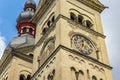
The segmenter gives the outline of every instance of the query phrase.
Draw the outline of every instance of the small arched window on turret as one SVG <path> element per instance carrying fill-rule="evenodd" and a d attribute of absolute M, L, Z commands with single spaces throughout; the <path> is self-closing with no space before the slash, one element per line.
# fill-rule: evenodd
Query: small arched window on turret
<path fill-rule="evenodd" d="M 79 15 L 78 16 L 78 23 L 82 25 L 83 23 L 83 18 L 84 20 L 83 16 Z"/>
<path fill-rule="evenodd" d="M 23 28 L 23 33 L 26 33 L 27 32 L 27 28 Z"/>
<path fill-rule="evenodd" d="M 76 15 L 75 14 L 71 12 L 70 15 L 70 19 L 74 21 L 76 21 Z"/>
<path fill-rule="evenodd" d="M 91 28 L 93 24 L 88 20 L 86 22 L 86 27 L 90 29 Z"/>
<path fill-rule="evenodd" d="M 29 33 L 32 34 L 33 30 L 32 28 L 29 28 Z"/>
<path fill-rule="evenodd" d="M 26 80 L 24 75 L 22 73 L 19 78 L 19 80 Z"/>

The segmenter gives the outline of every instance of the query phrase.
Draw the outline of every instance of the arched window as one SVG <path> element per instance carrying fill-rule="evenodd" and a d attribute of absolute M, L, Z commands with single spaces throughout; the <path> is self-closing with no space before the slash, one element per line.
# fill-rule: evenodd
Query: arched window
<path fill-rule="evenodd" d="M 55 70 L 53 70 L 48 76 L 48 80 L 54 80 L 55 72 Z"/>
<path fill-rule="evenodd" d="M 55 20 L 55 16 L 52 17 L 52 22 L 56 21 Z"/>
<path fill-rule="evenodd" d="M 78 23 L 83 24 L 83 17 L 79 15 L 78 16 Z"/>
<path fill-rule="evenodd" d="M 91 22 L 87 20 L 86 23 L 86 27 L 90 29 L 92 27 L 92 23 Z"/>
<path fill-rule="evenodd" d="M 47 26 L 50 27 L 51 25 L 51 21 L 48 21 Z"/>
<path fill-rule="evenodd" d="M 29 54 L 29 56 L 33 57 L 33 54 Z"/>
<path fill-rule="evenodd" d="M 28 75 L 27 78 L 27 80 L 30 80 L 31 76 L 32 75 Z"/>
<path fill-rule="evenodd" d="M 78 80 L 84 80 L 84 75 L 83 71 L 80 70 L 79 73 Z"/>
<path fill-rule="evenodd" d="M 71 12 L 70 15 L 70 19 L 74 21 L 76 21 L 76 15 L 75 14 Z"/>
<path fill-rule="evenodd" d="M 27 29 L 25 28 L 23 28 L 23 33 L 26 33 L 27 31 Z"/>
<path fill-rule="evenodd" d="M 29 28 L 29 33 L 32 34 L 33 30 L 32 28 Z"/>
<path fill-rule="evenodd" d="M 25 77 L 22 73 L 19 78 L 19 80 L 25 80 Z"/>
<path fill-rule="evenodd" d="M 49 28 L 45 27 L 42 32 L 43 36 L 47 31 L 48 29 Z"/>
<path fill-rule="evenodd" d="M 92 76 L 92 80 L 96 80 L 98 79 L 94 76 Z"/>

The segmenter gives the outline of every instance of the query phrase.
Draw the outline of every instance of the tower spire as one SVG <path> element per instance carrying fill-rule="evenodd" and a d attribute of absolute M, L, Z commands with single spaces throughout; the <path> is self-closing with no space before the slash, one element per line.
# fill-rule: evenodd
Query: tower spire
<path fill-rule="evenodd" d="M 34 14 L 36 9 L 36 4 L 34 0 L 27 0 L 25 3 L 24 7 L 24 11 L 20 13 L 20 14 L 17 19 L 17 23 L 16 27 L 18 31 L 18 35 L 20 36 L 24 34 L 29 34 L 35 37 L 35 35 L 36 25 L 34 23 L 30 22 L 30 20 Z"/>

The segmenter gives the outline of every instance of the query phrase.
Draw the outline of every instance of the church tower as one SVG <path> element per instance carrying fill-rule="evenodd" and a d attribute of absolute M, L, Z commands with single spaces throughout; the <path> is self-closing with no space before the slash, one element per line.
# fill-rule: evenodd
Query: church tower
<path fill-rule="evenodd" d="M 32 23 L 31 20 L 31 19 L 34 14 L 36 10 L 36 4 L 34 0 L 27 0 L 24 6 L 24 11 L 21 12 L 17 19 L 17 23 L 16 27 L 18 32 L 18 37 L 15 37 L 9 44 L 5 50 L 3 55 L 0 61 L 0 80 L 30 80 L 32 72 L 33 60 L 34 53 L 33 55 L 33 53 L 34 41 L 36 29 L 36 24 Z"/>
<path fill-rule="evenodd" d="M 32 22 L 36 24 L 37 26 L 35 40 L 34 54 L 33 63 L 33 69 L 32 76 L 31 80 L 112 80 L 112 76 L 111 71 L 112 67 L 110 67 L 110 66 L 106 49 L 105 40 L 105 35 L 104 35 L 102 27 L 100 18 L 100 14 L 105 8 L 105 6 L 101 4 L 98 0 L 40 0 L 40 1 L 35 14 L 32 18 Z"/>

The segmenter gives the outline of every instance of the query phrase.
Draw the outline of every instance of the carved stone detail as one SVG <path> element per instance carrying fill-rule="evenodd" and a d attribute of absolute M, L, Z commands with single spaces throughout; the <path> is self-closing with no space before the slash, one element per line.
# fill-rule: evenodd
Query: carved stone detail
<path fill-rule="evenodd" d="M 89 63 L 90 68 L 102 73 L 105 74 L 105 70 L 101 67 L 93 64 L 91 63 Z"/>
<path fill-rule="evenodd" d="M 45 60 L 49 59 L 48 58 L 52 53 L 55 49 L 55 38 L 53 37 L 54 38 L 50 38 L 50 39 L 46 41 L 45 46 L 44 44 L 43 48 L 41 52 L 43 54 L 39 55 L 38 60 L 39 66 L 43 64 Z"/>
<path fill-rule="evenodd" d="M 55 69 L 51 72 L 50 73 L 47 78 L 49 80 L 54 80 L 55 74 Z"/>
<path fill-rule="evenodd" d="M 72 56 L 74 55 L 69 55 L 69 59 L 79 63 L 84 65 L 85 63 L 86 62 L 82 59 L 78 57 Z"/>
<path fill-rule="evenodd" d="M 84 74 L 82 70 L 78 70 L 78 71 L 73 67 L 71 67 L 71 76 L 72 80 L 84 80 Z"/>

